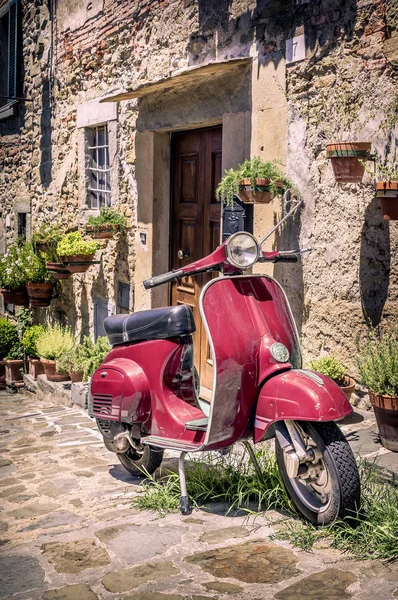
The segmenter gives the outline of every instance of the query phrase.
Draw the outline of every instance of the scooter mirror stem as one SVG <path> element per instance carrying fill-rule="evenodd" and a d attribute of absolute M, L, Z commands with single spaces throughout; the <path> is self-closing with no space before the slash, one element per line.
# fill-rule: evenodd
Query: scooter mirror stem
<path fill-rule="evenodd" d="M 299 207 L 303 204 L 303 200 L 299 200 L 291 210 L 266 234 L 266 236 L 259 241 L 259 247 L 261 247 L 266 240 L 271 236 L 273 232 L 277 230 L 282 223 L 287 220 L 290 216 L 294 214 Z"/>

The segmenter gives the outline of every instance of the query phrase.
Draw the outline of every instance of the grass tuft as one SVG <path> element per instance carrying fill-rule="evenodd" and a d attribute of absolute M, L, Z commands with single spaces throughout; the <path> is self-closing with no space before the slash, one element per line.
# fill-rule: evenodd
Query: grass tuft
<path fill-rule="evenodd" d="M 228 507 L 228 513 L 234 510 L 244 510 L 248 513 L 271 509 L 293 509 L 280 478 L 275 457 L 267 452 L 260 449 L 256 454 L 262 473 L 262 478 L 258 477 L 246 454 L 240 457 L 234 452 L 224 456 L 213 453 L 206 454 L 201 462 L 195 461 L 187 470 L 187 491 L 191 502 L 197 507 L 212 502 L 226 503 Z M 157 480 L 146 474 L 148 479 L 143 493 L 134 500 L 139 509 L 151 509 L 163 514 L 178 511 L 180 503 L 180 490 L 178 473 L 168 472 L 165 476 Z"/>

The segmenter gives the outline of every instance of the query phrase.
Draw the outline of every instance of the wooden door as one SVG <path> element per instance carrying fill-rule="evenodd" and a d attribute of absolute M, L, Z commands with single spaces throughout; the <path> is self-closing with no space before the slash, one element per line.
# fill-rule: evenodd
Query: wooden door
<path fill-rule="evenodd" d="M 172 268 L 177 268 L 197 260 L 207 255 L 220 245 L 221 205 L 215 198 L 215 190 L 221 178 L 222 127 L 214 128 L 177 133 L 172 135 L 172 244 Z M 194 336 L 195 364 L 200 373 L 202 397 L 209 398 L 212 385 L 212 362 L 206 334 L 199 312 L 199 296 L 204 285 L 210 280 L 211 276 L 207 274 L 180 280 L 172 286 L 172 304 L 188 304 L 193 310 L 197 330 Z M 179 259 L 180 250 L 185 255 Z"/>

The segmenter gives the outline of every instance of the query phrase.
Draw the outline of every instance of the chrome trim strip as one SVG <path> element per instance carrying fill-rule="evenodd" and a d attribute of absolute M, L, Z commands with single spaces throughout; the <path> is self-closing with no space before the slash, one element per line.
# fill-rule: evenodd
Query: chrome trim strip
<path fill-rule="evenodd" d="M 180 443 L 179 440 L 171 440 L 171 439 L 154 436 L 148 436 L 142 440 L 143 445 L 144 444 L 162 448 L 167 449 L 167 448 L 182 451 L 191 452 L 195 452 L 201 449 L 203 445 L 199 446 L 186 442 Z"/>
<path fill-rule="evenodd" d="M 293 369 L 293 371 L 302 373 L 314 381 L 319 385 L 325 386 L 324 385 L 324 381 L 314 372 L 307 369 Z"/>

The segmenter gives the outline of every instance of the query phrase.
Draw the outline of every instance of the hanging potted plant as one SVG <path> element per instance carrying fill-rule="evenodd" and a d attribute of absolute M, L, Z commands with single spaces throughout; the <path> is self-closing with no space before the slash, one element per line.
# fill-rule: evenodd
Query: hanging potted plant
<path fill-rule="evenodd" d="M 94 255 L 98 246 L 97 242 L 84 240 L 78 230 L 67 234 L 57 245 L 57 252 L 62 262 L 71 273 L 84 273 L 94 262 Z"/>
<path fill-rule="evenodd" d="M 358 361 L 358 370 L 362 382 L 369 390 L 369 398 L 373 407 L 379 431 L 381 442 L 385 448 L 398 453 L 398 327 L 393 330 L 383 332 L 379 329 L 369 333 L 365 342 L 361 343 Z"/>
<path fill-rule="evenodd" d="M 333 380 L 338 385 L 349 400 L 355 389 L 355 381 L 347 375 L 347 371 L 341 362 L 333 356 L 324 356 L 309 363 L 309 368 L 326 376 Z"/>
<path fill-rule="evenodd" d="M 376 164 L 377 175 L 376 186 L 376 195 L 379 200 L 382 213 L 385 220 L 398 220 L 398 163 L 394 163 L 390 165 L 383 165 L 378 162 Z"/>
<path fill-rule="evenodd" d="M 23 258 L 22 260 L 23 246 L 19 241 L 10 247 L 4 255 L 0 256 L 0 286 L 3 297 L 6 304 L 13 304 L 19 306 L 25 306 L 29 304 L 29 300 L 26 287 L 26 280 L 23 268 Z"/>
<path fill-rule="evenodd" d="M 49 306 L 51 302 L 54 285 L 54 281 L 51 275 L 47 269 L 45 259 L 43 254 L 35 251 L 32 243 L 25 243 L 22 255 L 22 268 L 24 272 L 29 299 L 29 303 L 32 308 Z"/>
<path fill-rule="evenodd" d="M 23 346 L 19 340 L 11 347 L 5 359 L 5 381 L 7 385 L 13 385 L 18 383 L 23 382 L 24 353 Z"/>
<path fill-rule="evenodd" d="M 124 229 L 126 224 L 126 220 L 124 216 L 112 208 L 107 208 L 101 207 L 99 216 L 89 216 L 87 220 L 86 231 L 92 238 L 101 239 L 109 239 L 113 237 L 115 233 Z"/>
<path fill-rule="evenodd" d="M 44 327 L 40 325 L 34 325 L 25 330 L 22 337 L 22 344 L 28 359 L 28 372 L 35 381 L 39 375 L 44 374 L 44 367 L 40 360 L 36 346 L 36 342 L 39 337 L 44 331 Z"/>
<path fill-rule="evenodd" d="M 68 375 L 63 373 L 56 372 L 56 362 L 65 352 L 73 347 L 74 343 L 73 335 L 71 329 L 66 327 L 62 327 L 58 324 L 55 325 L 47 328 L 39 334 L 36 340 L 36 349 L 44 368 L 46 376 L 49 381 L 64 381 L 69 379 Z"/>
<path fill-rule="evenodd" d="M 59 241 L 61 241 L 64 235 L 64 231 L 57 225 L 55 225 L 48 223 L 43 223 L 37 230 L 32 233 L 31 240 L 35 250 L 47 253 L 53 249 L 55 249 Z"/>
<path fill-rule="evenodd" d="M 336 182 L 341 183 L 352 183 L 361 181 L 365 171 L 363 161 L 370 160 L 370 156 L 371 142 L 335 142 L 327 144 L 326 149 L 326 157 L 331 160 L 332 166 Z"/>
<path fill-rule="evenodd" d="M 0 317 L 0 389 L 4 389 L 6 385 L 5 382 L 5 364 L 4 360 L 10 351 L 18 342 L 18 333 L 16 327 L 7 319 L 3 317 Z"/>
<path fill-rule="evenodd" d="M 79 345 L 75 345 L 61 355 L 57 362 L 56 369 L 58 373 L 68 373 L 71 380 L 74 383 L 82 381 L 85 367 L 85 354 L 83 346 Z"/>
<path fill-rule="evenodd" d="M 292 188 L 292 183 L 286 177 L 281 169 L 280 164 L 276 161 L 271 161 L 265 162 L 257 156 L 251 159 L 247 159 L 235 169 L 230 169 L 226 171 L 216 190 L 216 198 L 228 206 L 233 206 L 234 202 L 234 196 L 238 196 L 244 203 L 269 203 L 277 192 L 281 192 L 285 189 Z"/>

